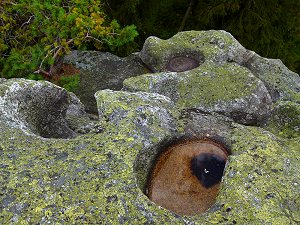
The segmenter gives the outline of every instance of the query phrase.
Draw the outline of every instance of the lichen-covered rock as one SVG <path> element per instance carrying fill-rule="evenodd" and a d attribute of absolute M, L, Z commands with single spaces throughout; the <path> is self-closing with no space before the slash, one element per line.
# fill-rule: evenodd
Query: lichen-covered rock
<path fill-rule="evenodd" d="M 0 85 L 0 116 L 1 120 L 14 127 L 21 129 L 26 132 L 35 134 L 44 137 L 63 138 L 67 138 L 75 136 L 75 134 L 67 125 L 65 119 L 65 115 L 69 105 L 69 96 L 66 90 L 59 87 L 48 82 L 39 82 L 22 79 L 12 79 L 4 81 Z"/>
<path fill-rule="evenodd" d="M 297 174 L 300 166 L 299 159 L 299 147 L 300 141 L 297 139 L 290 141 L 285 141 L 278 139 L 272 134 L 262 129 L 254 127 L 242 127 L 238 126 L 234 130 L 232 138 L 232 154 L 229 158 L 229 162 L 223 180 L 223 186 L 217 198 L 219 205 L 224 213 L 220 215 L 219 222 L 229 221 L 236 224 L 298 224 L 300 221 L 299 174 Z M 225 219 L 221 217 L 225 215 Z"/>
<path fill-rule="evenodd" d="M 95 94 L 98 106 L 98 111 L 100 119 L 108 122 L 114 126 L 118 126 L 121 129 L 128 129 L 131 124 L 138 128 L 138 130 L 128 130 L 131 134 L 131 136 L 138 139 L 142 139 L 150 143 L 152 138 L 160 140 L 164 138 L 159 137 L 164 134 L 164 130 L 168 131 L 169 135 L 172 136 L 175 134 L 177 125 L 175 115 L 172 115 L 172 109 L 175 105 L 168 97 L 153 93 L 139 92 L 135 93 L 107 90 L 99 91 Z"/>
<path fill-rule="evenodd" d="M 268 120 L 266 123 L 265 129 L 269 130 L 277 135 L 278 135 L 285 138 L 293 138 L 300 137 L 300 104 L 294 102 L 284 101 L 279 101 L 274 107 L 274 109 L 272 115 Z"/>
<path fill-rule="evenodd" d="M 217 67 L 221 64 L 229 62 L 234 62 L 249 69 L 253 74 L 263 81 L 270 93 L 273 101 L 282 100 L 293 100 L 300 101 L 300 77 L 295 73 L 289 70 L 280 60 L 262 58 L 254 52 L 246 49 L 228 32 L 211 30 L 212 31 L 189 31 L 179 33 L 167 40 L 162 40 L 155 37 L 149 37 L 146 41 L 140 55 L 144 63 L 155 72 L 162 72 L 171 71 L 167 68 L 172 68 L 173 59 L 179 57 L 184 57 L 191 60 L 183 60 L 182 62 L 197 60 L 200 68 L 202 63 L 207 62 Z M 188 66 L 185 70 L 189 70 Z"/>
<path fill-rule="evenodd" d="M 300 102 L 300 77 L 296 74 L 288 70 L 279 60 L 265 59 L 246 49 L 242 46 L 228 33 L 224 31 L 191 31 L 179 33 L 166 41 L 155 37 L 148 37 L 140 54 L 141 58 L 148 67 L 152 69 L 155 73 L 132 77 L 125 80 L 123 90 L 134 91 L 142 91 L 162 94 L 171 98 L 176 104 L 176 106 L 184 110 L 194 109 L 201 110 L 205 112 L 216 112 L 231 117 L 237 122 L 245 124 L 259 124 L 267 118 L 270 112 L 272 103 L 281 100 L 290 100 Z"/>
<path fill-rule="evenodd" d="M 125 58 L 121 58 L 112 54 L 107 52 L 87 51 L 72 51 L 69 55 L 65 56 L 63 62 L 65 65 L 69 65 L 73 66 L 75 70 L 79 72 L 80 78 L 79 86 L 76 90 L 75 93 L 85 105 L 86 109 L 91 112 L 97 112 L 96 101 L 95 103 L 94 94 L 99 90 L 105 89 L 120 90 L 122 87 L 122 83 L 124 79 L 134 76 L 143 74 L 149 72 L 149 69 L 145 66 L 137 55 L 133 54 Z"/>
<path fill-rule="evenodd" d="M 183 110 L 194 109 L 201 110 L 205 112 L 217 112 L 230 117 L 241 123 L 248 124 L 254 124 L 258 123 L 268 116 L 270 111 L 272 102 L 268 91 L 262 82 L 252 74 L 249 70 L 234 63 L 228 63 L 220 65 L 214 65 L 209 62 L 205 62 L 196 69 L 182 73 L 174 73 L 166 72 L 151 74 L 147 74 L 130 78 L 124 81 L 124 89 L 131 91 L 143 91 L 162 94 L 168 96 L 175 102 L 177 107 Z"/>
<path fill-rule="evenodd" d="M 27 81 L 22 79 L 0 80 L 0 224 L 196 224 L 300 224 L 300 184 L 299 129 L 299 105 L 297 98 L 297 81 L 291 76 L 295 82 L 275 89 L 280 93 L 278 100 L 272 95 L 270 87 L 255 71 L 242 67 L 243 57 L 235 54 L 236 49 L 245 50 L 236 42 L 228 43 L 233 38 L 225 32 L 210 31 L 182 33 L 178 36 L 191 36 L 212 40 L 207 48 L 218 53 L 220 48 L 224 52 L 211 57 L 211 65 L 207 61 L 208 57 L 203 51 L 204 61 L 199 62 L 199 67 L 185 72 L 177 72 L 155 71 L 158 73 L 142 75 L 138 80 L 143 84 L 125 82 L 128 87 L 138 87 L 146 91 L 126 91 L 100 90 L 95 94 L 100 120 L 86 123 L 89 127 L 74 138 L 62 139 L 61 136 L 72 137 L 74 132 L 70 127 L 80 129 L 81 120 L 87 118 L 80 103 L 77 98 L 63 89 L 44 81 Z M 150 201 L 146 191 L 149 176 L 158 156 L 171 141 L 183 138 L 210 138 L 223 144 L 230 150 L 219 193 L 214 205 L 205 213 L 192 216 L 181 216 Z M 174 70 L 190 69 L 194 65 L 191 59 L 176 58 L 171 67 L 165 67 Z M 241 125 L 248 114 L 250 123 L 255 116 L 260 120 L 267 117 L 263 123 L 255 126 Z M 242 98 L 246 105 L 240 103 L 236 105 L 229 99 L 238 100 Z M 234 62 L 217 63 L 220 57 Z M 206 107 L 195 108 L 196 102 L 200 103 Z M 186 58 L 197 59 L 194 52 Z M 223 108 L 218 111 L 216 106 L 220 101 Z M 239 117 L 234 116 L 239 108 L 242 112 Z M 150 91 L 154 86 L 162 92 Z M 181 62 L 188 62 L 188 67 L 181 66 Z M 286 82 L 290 78 L 284 78 L 281 82 Z M 216 38 L 225 36 L 229 39 Z M 210 85 L 209 89 L 203 88 Z"/>

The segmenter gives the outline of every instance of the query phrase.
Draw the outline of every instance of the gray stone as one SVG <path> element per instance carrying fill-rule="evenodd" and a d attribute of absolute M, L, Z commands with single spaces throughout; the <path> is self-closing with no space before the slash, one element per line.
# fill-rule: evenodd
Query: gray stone
<path fill-rule="evenodd" d="M 185 127 L 185 135 L 188 137 L 200 139 L 206 138 L 215 140 L 227 146 L 231 146 L 230 139 L 231 134 L 236 124 L 234 121 L 227 117 L 216 113 L 210 113 L 212 114 L 202 112 L 197 110 L 192 110 L 194 111 L 186 112 L 186 116 L 187 120 Z M 230 150 L 230 147 L 226 148 Z"/>
<path fill-rule="evenodd" d="M 280 101 L 274 105 L 273 109 L 272 114 L 268 119 L 263 127 L 279 136 L 286 138 L 293 138 L 300 137 L 300 104 L 294 102 L 286 101 Z"/>
<path fill-rule="evenodd" d="M 86 117 L 87 115 L 86 113 L 84 104 L 81 103 L 81 102 L 75 94 L 70 92 L 69 94 L 70 98 L 70 103 L 68 108 L 66 112 L 67 115 L 79 116 Z"/>
<path fill-rule="evenodd" d="M 0 84 L 0 119 L 11 126 L 21 129 L 25 132 L 34 134 L 49 138 L 51 137 L 56 138 L 65 138 L 74 137 L 75 133 L 68 127 L 65 119 L 65 115 L 69 105 L 69 96 L 67 91 L 47 81 L 40 81 L 40 82 L 21 79 L 10 79 Z"/>
<path fill-rule="evenodd" d="M 65 118 L 67 122 L 68 127 L 70 128 L 77 133 L 83 134 L 86 133 L 92 132 L 92 130 L 96 127 L 94 126 L 98 127 L 96 124 L 95 119 L 91 119 L 89 115 L 87 114 L 85 110 L 85 106 L 83 104 L 75 94 L 70 92 L 69 95 L 70 99 L 70 103 L 68 109 L 67 109 Z"/>
<path fill-rule="evenodd" d="M 280 82 L 287 85 L 276 89 L 280 94 L 274 97 L 269 80 L 262 78 L 263 74 L 245 66 L 251 59 L 246 50 L 227 33 L 215 31 L 199 32 L 182 32 L 173 38 L 179 38 L 181 44 L 200 46 L 202 53 L 197 55 L 194 49 L 182 58 L 166 58 L 161 50 L 161 57 L 147 55 L 143 49 L 142 58 L 156 72 L 125 80 L 124 90 L 98 90 L 95 94 L 99 119 L 90 123 L 82 105 L 76 96 L 48 82 L 42 81 L 29 81 L 22 79 L 0 80 L 0 224 L 196 224 L 299 224 L 300 220 L 299 182 L 300 178 L 299 137 L 299 111 L 297 79 L 287 71 Z M 207 138 L 225 145 L 230 154 L 225 168 L 221 186 L 214 205 L 205 213 L 192 216 L 180 216 L 151 202 L 147 196 L 146 188 L 155 163 L 160 153 L 173 141 L 182 139 L 198 139 Z M 242 125 L 254 121 L 260 121 L 254 126 Z M 171 50 L 158 47 L 168 55 Z M 162 41 L 182 51 L 169 41 Z M 198 60 L 199 66 L 194 68 L 195 64 L 193 60 Z M 173 72 L 165 71 L 171 68 Z M 181 53 L 174 57 L 181 57 Z"/>
<path fill-rule="evenodd" d="M 122 83 L 124 79 L 134 76 L 143 74 L 149 72 L 147 68 L 140 59 L 137 54 L 133 54 L 127 57 L 121 58 L 117 56 L 107 52 L 87 51 L 72 51 L 69 55 L 65 56 L 63 62 L 66 65 L 70 65 L 74 67 L 74 70 L 77 70 L 80 76 L 79 88 L 74 92 L 78 96 L 85 106 L 87 111 L 92 112 L 97 112 L 96 103 L 94 99 L 94 94 L 99 90 L 105 89 L 120 90 L 122 87 Z"/>
<path fill-rule="evenodd" d="M 254 76 L 249 70 L 234 63 L 226 63 L 218 65 L 206 61 L 197 68 L 192 70 L 180 73 L 176 73 L 164 72 L 152 74 L 147 74 L 135 77 L 129 78 L 124 81 L 124 90 L 133 91 L 142 91 L 162 94 L 168 96 L 175 102 L 177 107 L 183 110 L 196 109 L 205 112 L 217 112 L 232 118 L 239 123 L 248 124 L 257 124 L 264 120 L 269 115 L 272 103 L 269 93 L 263 82 Z"/>
<path fill-rule="evenodd" d="M 224 31 L 191 31 L 179 33 L 167 40 L 162 40 L 156 37 L 148 37 L 140 54 L 144 63 L 155 72 L 164 72 L 168 71 L 168 63 L 175 57 L 181 56 L 184 57 L 191 58 L 198 61 L 201 69 L 201 63 L 207 62 L 216 66 L 229 62 L 234 62 L 249 69 L 256 77 L 263 81 L 268 90 L 269 91 L 273 101 L 282 100 L 293 100 L 300 101 L 300 79 L 299 75 L 289 70 L 280 60 L 274 59 L 267 59 L 260 56 L 254 52 L 246 49 L 229 33 Z"/>
<path fill-rule="evenodd" d="M 242 62 L 242 66 L 243 65 L 251 70 L 253 74 L 263 81 L 269 92 L 272 98 L 273 102 L 280 100 L 288 101 L 291 100 L 298 102 L 300 102 L 300 76 L 297 74 L 291 71 L 283 64 L 281 60 L 277 59 L 270 59 L 264 58 L 253 52 L 251 52 L 251 57 L 246 59 Z"/>

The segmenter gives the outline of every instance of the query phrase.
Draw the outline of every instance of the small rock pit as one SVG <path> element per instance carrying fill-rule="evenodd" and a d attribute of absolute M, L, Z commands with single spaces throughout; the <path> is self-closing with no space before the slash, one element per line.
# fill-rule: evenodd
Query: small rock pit
<path fill-rule="evenodd" d="M 191 70 L 199 66 L 200 65 L 199 61 L 193 58 L 184 56 L 177 56 L 172 58 L 171 58 L 167 65 L 167 70 L 171 72 L 182 72 L 186 71 Z"/>
<path fill-rule="evenodd" d="M 202 213 L 209 209 L 215 202 L 216 197 L 220 188 L 222 178 L 228 155 L 227 150 L 221 145 L 211 140 L 188 140 L 177 144 L 169 146 L 159 157 L 152 171 L 148 185 L 148 196 L 154 203 L 181 215 L 189 215 L 189 216 Z"/>

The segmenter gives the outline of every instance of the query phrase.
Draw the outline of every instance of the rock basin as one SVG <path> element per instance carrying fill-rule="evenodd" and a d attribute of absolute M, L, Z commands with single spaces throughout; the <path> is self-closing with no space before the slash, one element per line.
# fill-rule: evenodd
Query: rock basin
<path fill-rule="evenodd" d="M 205 212 L 209 208 L 214 204 L 220 187 L 220 183 L 222 178 L 224 169 L 227 159 L 227 151 L 221 145 L 209 140 L 189 140 L 169 147 L 160 156 L 152 172 L 149 184 L 148 195 L 151 200 L 157 204 L 182 215 L 193 215 Z"/>

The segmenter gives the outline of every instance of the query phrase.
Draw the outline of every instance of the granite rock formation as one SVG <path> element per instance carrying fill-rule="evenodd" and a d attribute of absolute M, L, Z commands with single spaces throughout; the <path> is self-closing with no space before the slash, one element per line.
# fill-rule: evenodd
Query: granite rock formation
<path fill-rule="evenodd" d="M 299 151 L 300 77 L 286 68 L 279 60 L 265 59 L 241 46 L 230 34 L 224 31 L 190 31 L 179 33 L 167 41 L 152 37 L 146 41 L 143 50 L 136 57 L 144 63 L 151 71 L 138 73 L 120 65 L 120 71 L 112 74 L 116 75 L 123 70 L 128 72 L 122 90 L 110 90 L 106 85 L 94 89 L 99 117 L 97 121 L 91 121 L 84 112 L 81 104 L 77 97 L 61 88 L 44 81 L 29 81 L 22 79 L 0 80 L 0 224 L 7 224 L 279 224 L 298 224 L 300 220 L 299 179 L 300 163 Z M 220 189 L 213 206 L 204 213 L 191 216 L 181 216 L 150 201 L 146 192 L 150 174 L 159 154 L 174 140 L 203 138 L 213 140 L 223 144 L 229 151 L 228 161 L 225 167 Z M 99 72 L 104 62 L 95 57 L 89 64 L 94 64 Z M 90 54 L 77 52 L 72 54 L 78 61 L 81 54 Z M 83 84 L 81 92 L 85 91 Z"/>
<path fill-rule="evenodd" d="M 149 72 L 149 70 L 143 63 L 140 58 L 137 54 L 131 54 L 130 56 L 122 58 L 107 52 L 87 51 L 72 51 L 70 54 L 64 57 L 63 62 L 64 66 L 71 66 L 78 73 L 80 77 L 80 81 L 79 86 L 75 93 L 80 99 L 84 104 L 87 111 L 95 113 L 97 110 L 96 102 L 94 98 L 94 94 L 99 90 L 104 89 L 119 90 L 122 88 L 122 84 L 125 79 L 134 76 L 140 75 Z"/>

